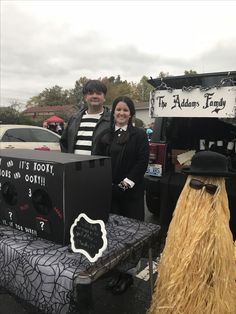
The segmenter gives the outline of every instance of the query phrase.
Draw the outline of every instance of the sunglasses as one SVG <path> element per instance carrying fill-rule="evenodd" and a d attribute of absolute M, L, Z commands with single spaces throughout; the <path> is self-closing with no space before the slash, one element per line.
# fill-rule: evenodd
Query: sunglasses
<path fill-rule="evenodd" d="M 214 195 L 217 190 L 218 186 L 213 184 L 206 184 L 203 182 L 199 180 L 195 179 L 191 179 L 190 183 L 189 184 L 191 188 L 198 190 L 203 189 L 201 188 L 205 187 L 205 189 L 209 194 Z"/>

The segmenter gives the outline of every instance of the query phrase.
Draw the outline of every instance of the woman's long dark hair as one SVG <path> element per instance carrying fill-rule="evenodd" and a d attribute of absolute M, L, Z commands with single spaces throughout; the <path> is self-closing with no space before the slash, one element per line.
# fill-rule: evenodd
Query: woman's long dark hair
<path fill-rule="evenodd" d="M 111 115 L 110 132 L 104 135 L 103 140 L 102 138 L 103 143 L 110 144 L 112 141 L 114 137 L 115 131 L 115 127 L 114 114 L 116 107 L 119 102 L 124 102 L 128 107 L 130 111 L 130 117 L 128 123 L 127 131 L 126 132 L 122 132 L 121 134 L 122 135 L 117 138 L 117 143 L 122 144 L 126 143 L 128 141 L 129 137 L 129 133 L 130 129 L 132 126 L 132 121 L 135 114 L 135 107 L 134 103 L 131 98 L 130 98 L 127 96 L 118 96 L 113 102 L 112 106 Z"/>
<path fill-rule="evenodd" d="M 133 102 L 132 99 L 127 96 L 118 96 L 113 102 L 111 113 L 111 127 L 115 128 L 114 114 L 115 110 L 116 107 L 119 102 L 124 102 L 128 107 L 130 111 L 130 114 L 131 116 L 129 120 L 128 125 L 131 125 L 132 123 L 132 119 L 135 114 L 135 107 Z"/>

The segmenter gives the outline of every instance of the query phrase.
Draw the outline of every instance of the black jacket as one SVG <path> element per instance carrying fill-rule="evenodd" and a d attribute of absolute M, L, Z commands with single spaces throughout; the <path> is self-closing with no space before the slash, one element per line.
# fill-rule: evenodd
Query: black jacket
<path fill-rule="evenodd" d="M 83 115 L 87 108 L 80 110 L 79 112 L 75 114 L 69 119 L 68 124 L 63 133 L 60 139 L 60 141 L 61 151 L 67 153 L 73 153 L 76 140 L 76 138 L 81 121 Z M 98 122 L 96 126 L 93 134 L 92 151 L 91 150 L 92 155 L 93 155 L 97 154 L 95 152 L 97 148 L 98 139 L 102 132 L 109 127 L 110 123 L 110 111 L 109 109 L 105 107 L 104 112 Z"/>
<path fill-rule="evenodd" d="M 128 132 L 123 139 L 127 138 L 126 142 L 121 144 L 122 140 L 121 138 L 122 133 L 118 141 L 119 131 L 115 134 L 109 132 L 112 132 L 108 129 L 105 134 L 100 136 L 101 138 L 97 146 L 96 154 L 100 155 L 111 156 L 112 158 L 112 197 L 111 212 L 120 215 L 141 220 L 144 220 L 144 175 L 147 168 L 149 157 L 149 147 L 148 140 L 145 130 L 136 127 L 128 126 Z M 125 178 L 132 180 L 135 184 L 133 188 L 122 191 L 118 185 Z"/>
<path fill-rule="evenodd" d="M 117 162 L 116 169 L 118 169 L 118 172 L 112 174 L 113 176 L 113 183 L 118 183 L 126 177 L 134 182 L 136 186 L 144 180 L 144 175 L 146 171 L 148 163 L 149 157 L 149 146 L 147 136 L 144 130 L 136 127 L 130 126 L 129 129 L 129 137 L 127 142 L 123 144 L 122 143 L 123 147 L 119 154 L 118 158 L 116 158 Z M 110 144 L 103 143 L 102 136 L 97 147 L 96 154 L 109 156 L 109 148 Z M 107 132 L 111 132 L 108 129 Z"/>

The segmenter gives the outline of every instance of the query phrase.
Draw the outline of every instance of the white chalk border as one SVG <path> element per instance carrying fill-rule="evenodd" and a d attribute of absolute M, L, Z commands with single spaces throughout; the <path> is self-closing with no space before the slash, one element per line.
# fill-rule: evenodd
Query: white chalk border
<path fill-rule="evenodd" d="M 81 213 L 75 220 L 70 229 L 70 239 L 72 251 L 76 253 L 80 253 L 84 255 L 85 255 L 90 262 L 94 262 L 98 260 L 98 258 L 102 256 L 102 254 L 107 247 L 107 233 L 106 231 L 104 222 L 101 220 L 93 220 L 88 217 L 85 213 Z M 80 220 L 82 218 L 84 218 L 88 223 L 93 224 L 100 224 L 101 228 L 103 244 L 102 248 L 100 248 L 97 254 L 93 257 L 91 257 L 89 253 L 86 251 L 82 249 L 78 249 L 75 247 L 73 230 L 74 228 Z"/>

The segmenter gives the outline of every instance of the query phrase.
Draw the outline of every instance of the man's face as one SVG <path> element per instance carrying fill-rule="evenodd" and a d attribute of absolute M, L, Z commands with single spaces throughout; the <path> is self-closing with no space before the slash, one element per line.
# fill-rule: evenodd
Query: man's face
<path fill-rule="evenodd" d="M 102 107 L 105 101 L 105 96 L 103 92 L 95 91 L 87 93 L 84 97 L 89 107 Z"/>

